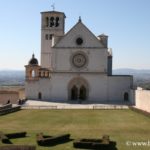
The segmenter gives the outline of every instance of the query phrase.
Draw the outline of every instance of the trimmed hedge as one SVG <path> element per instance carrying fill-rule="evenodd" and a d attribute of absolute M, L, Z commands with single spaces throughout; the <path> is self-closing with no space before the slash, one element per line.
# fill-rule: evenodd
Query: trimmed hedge
<path fill-rule="evenodd" d="M 76 141 L 86 142 L 88 142 L 99 143 L 103 141 L 100 139 L 80 139 Z"/>
<path fill-rule="evenodd" d="M 109 137 L 110 136 L 106 135 L 101 138 L 103 139 L 81 139 L 77 140 L 74 142 L 73 143 L 74 148 L 78 148 L 89 149 L 96 149 L 101 150 L 99 149 L 106 150 L 116 150 L 116 142 L 111 141 L 110 142 Z"/>
<path fill-rule="evenodd" d="M 44 136 L 43 133 L 39 133 L 41 134 L 37 134 L 36 138 L 38 145 L 43 146 L 48 146 L 49 145 L 50 146 L 62 143 L 66 142 L 70 140 L 70 134 L 66 134 L 55 136 Z"/>
<path fill-rule="evenodd" d="M 21 106 L 17 106 L 9 108 L 2 110 L 0 110 L 0 115 L 4 115 L 10 113 L 18 111 L 21 109 Z"/>
<path fill-rule="evenodd" d="M 74 148 L 79 148 L 88 149 L 92 149 L 101 150 L 99 149 L 104 150 L 117 150 L 116 146 L 116 142 L 110 141 L 109 144 L 98 143 L 94 142 L 96 143 L 92 142 L 87 142 L 77 141 L 73 143 Z"/>
<path fill-rule="evenodd" d="M 14 133 L 4 134 L 10 139 L 15 138 L 19 138 L 26 137 L 26 134 L 28 133 L 24 132 L 17 132 L 19 133 Z"/>
<path fill-rule="evenodd" d="M 22 132 L 14 133 L 5 134 L 2 132 L 0 132 L 0 140 L 3 142 L 1 143 L 12 144 L 9 139 L 15 138 L 19 138 L 26 137 L 27 132 L 26 134 L 26 132 Z M 1 150 L 1 149 L 0 148 L 0 150 Z"/>
<path fill-rule="evenodd" d="M 27 145 L 12 145 L 10 146 L 0 146 L 0 150 L 36 150 L 36 146 L 33 146 L 29 145 L 31 146 Z"/>
<path fill-rule="evenodd" d="M 12 143 L 10 142 L 8 137 L 2 132 L 0 132 L 0 140 L 3 142 L 1 143 L 10 144 Z"/>
<path fill-rule="evenodd" d="M 75 148 L 79 148 L 88 149 L 92 149 L 93 147 L 93 142 L 85 142 L 78 140 L 80 141 L 77 141 L 73 142 L 74 149 Z"/>
<path fill-rule="evenodd" d="M 3 105 L 0 107 L 0 111 L 7 109 L 12 108 L 12 104 L 11 103 L 9 104 Z"/>

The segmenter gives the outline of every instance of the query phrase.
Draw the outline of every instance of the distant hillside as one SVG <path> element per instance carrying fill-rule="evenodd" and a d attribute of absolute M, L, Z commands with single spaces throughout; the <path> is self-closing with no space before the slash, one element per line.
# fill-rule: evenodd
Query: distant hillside
<path fill-rule="evenodd" d="M 114 71 L 113 69 L 113 74 L 119 74 L 123 75 L 121 74 L 133 75 L 134 77 L 145 78 L 150 78 L 150 70 L 144 70 L 130 69 L 115 69 Z"/>
<path fill-rule="evenodd" d="M 25 72 L 23 71 L 9 70 L 0 70 L 0 86 L 13 85 L 24 85 L 25 77 Z"/>
<path fill-rule="evenodd" d="M 117 69 L 113 70 L 113 75 L 133 75 L 134 77 L 134 86 L 137 87 L 135 86 L 140 86 L 146 89 L 150 89 L 150 70 L 144 70 L 128 69 Z M 22 70 L 18 71 L 14 70 L 0 70 L 0 86 L 7 85 L 24 85 L 25 81 L 25 72 Z"/>
<path fill-rule="evenodd" d="M 134 77 L 134 85 L 135 87 L 139 86 L 144 88 L 145 89 L 150 90 L 150 70 L 143 70 L 129 69 L 115 69 L 114 71 L 113 69 L 113 74 L 119 75 L 118 74 L 122 75 L 126 74 L 124 75 L 133 75 Z"/>

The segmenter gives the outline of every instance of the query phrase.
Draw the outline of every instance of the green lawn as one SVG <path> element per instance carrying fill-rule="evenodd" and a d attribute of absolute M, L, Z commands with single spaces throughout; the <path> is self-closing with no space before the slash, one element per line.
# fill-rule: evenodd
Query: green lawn
<path fill-rule="evenodd" d="M 0 131 L 7 133 L 22 131 L 27 131 L 29 137 L 19 139 L 15 139 L 11 140 L 14 144 L 32 144 L 37 145 L 35 140 L 35 135 L 40 132 L 50 135 L 54 135 L 66 133 L 70 133 L 72 139 L 83 138 L 101 138 L 105 134 L 110 135 L 110 139 L 117 142 L 117 146 L 118 150 L 126 150 L 130 149 L 135 150 L 149 150 L 150 146 L 127 146 L 126 143 L 128 141 L 136 141 L 134 142 L 143 141 L 150 141 L 150 118 L 146 117 L 141 114 L 134 112 L 130 110 L 21 110 L 21 111 L 3 116 L 0 116 Z M 53 150 L 51 149 L 60 150 L 69 150 L 74 149 L 72 145 L 73 141 L 66 143 L 51 147 L 39 147 L 37 146 L 37 150 Z"/>

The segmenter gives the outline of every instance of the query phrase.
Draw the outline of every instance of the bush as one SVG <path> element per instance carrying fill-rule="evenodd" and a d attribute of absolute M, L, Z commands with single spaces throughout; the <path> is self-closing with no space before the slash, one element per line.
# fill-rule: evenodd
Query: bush
<path fill-rule="evenodd" d="M 36 136 L 36 140 L 39 141 L 44 140 L 43 133 L 38 133 Z"/>
<path fill-rule="evenodd" d="M 109 136 L 108 135 L 104 135 L 102 138 L 102 143 L 105 144 L 109 144 L 110 140 L 109 141 Z"/>
<path fill-rule="evenodd" d="M 36 140 L 38 141 L 43 140 L 47 138 L 51 138 L 53 136 L 43 135 L 43 133 L 38 133 L 36 136 Z"/>
<path fill-rule="evenodd" d="M 15 138 L 19 138 L 26 137 L 26 134 L 28 133 L 24 132 L 17 132 L 19 133 L 14 133 L 4 134 L 10 139 Z"/>

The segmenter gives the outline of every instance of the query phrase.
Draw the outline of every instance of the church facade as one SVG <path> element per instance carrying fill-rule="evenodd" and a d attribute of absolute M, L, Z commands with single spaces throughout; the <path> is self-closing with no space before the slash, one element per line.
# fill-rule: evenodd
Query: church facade
<path fill-rule="evenodd" d="M 114 102 L 122 102 L 131 100 L 130 91 L 133 87 L 133 77 L 126 75 L 112 75 L 112 51 L 108 47 L 108 36 L 101 34 L 100 36 L 96 36 L 85 26 L 80 17 L 77 23 L 73 26 L 69 32 L 65 33 L 65 15 L 63 12 L 51 11 L 46 12 L 42 12 L 41 15 L 41 63 L 40 65 L 34 55 L 33 55 L 29 62 L 25 67 L 26 69 L 26 73 L 25 94 L 27 99 L 43 100 L 50 101 L 57 101 L 62 102 L 66 101 L 71 102 L 83 101 L 92 102 L 104 102 L 109 103 Z"/>

